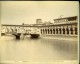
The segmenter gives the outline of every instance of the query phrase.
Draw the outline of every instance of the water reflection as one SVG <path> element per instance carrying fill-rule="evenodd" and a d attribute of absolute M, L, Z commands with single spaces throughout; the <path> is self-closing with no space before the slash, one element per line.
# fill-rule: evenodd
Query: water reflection
<path fill-rule="evenodd" d="M 12 36 L 13 37 L 7 36 L 9 37 L 5 36 L 2 36 L 1 51 L 1 60 L 24 60 L 35 61 L 33 60 L 38 61 L 42 61 L 47 60 L 45 61 L 49 60 L 47 61 L 52 60 L 73 60 L 77 59 L 77 41 L 73 41 L 63 40 L 47 39 L 46 38 L 32 39 L 30 37 L 26 37 L 23 39 L 17 40 Z"/>

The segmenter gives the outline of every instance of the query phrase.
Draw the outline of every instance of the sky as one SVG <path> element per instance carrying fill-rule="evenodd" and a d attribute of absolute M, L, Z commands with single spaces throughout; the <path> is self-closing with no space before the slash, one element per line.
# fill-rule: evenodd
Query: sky
<path fill-rule="evenodd" d="M 42 23 L 43 22 L 49 21 L 53 23 L 55 21 L 52 19 L 56 19 L 59 18 L 62 14 L 62 17 L 77 16 L 78 16 L 79 12 L 78 14 L 79 10 L 79 5 L 78 1 L 2 1 L 1 4 L 1 23 L 4 24 L 13 24 L 18 25 L 23 23 L 28 24 L 32 24 L 36 23 L 36 19 L 42 19 Z"/>

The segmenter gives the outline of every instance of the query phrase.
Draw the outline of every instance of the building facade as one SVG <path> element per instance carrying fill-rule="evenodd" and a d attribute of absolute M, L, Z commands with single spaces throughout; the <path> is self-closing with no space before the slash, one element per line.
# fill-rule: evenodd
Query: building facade
<path fill-rule="evenodd" d="M 76 16 L 72 16 L 74 17 L 68 17 L 64 18 L 54 19 L 54 25 L 42 26 L 41 27 L 41 34 L 50 35 L 48 34 L 55 35 L 78 35 L 78 17 Z"/>

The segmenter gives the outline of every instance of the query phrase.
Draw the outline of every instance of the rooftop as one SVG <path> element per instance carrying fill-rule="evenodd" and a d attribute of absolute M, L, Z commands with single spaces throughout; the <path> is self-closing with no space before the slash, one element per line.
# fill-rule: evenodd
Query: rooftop
<path fill-rule="evenodd" d="M 58 20 L 65 19 L 76 18 L 77 18 L 77 16 L 73 16 L 71 17 L 67 17 L 55 19 L 52 20 Z"/>

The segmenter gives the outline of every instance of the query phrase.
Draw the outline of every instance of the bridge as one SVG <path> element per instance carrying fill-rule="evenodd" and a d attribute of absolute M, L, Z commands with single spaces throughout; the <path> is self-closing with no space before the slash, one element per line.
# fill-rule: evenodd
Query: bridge
<path fill-rule="evenodd" d="M 4 24 L 0 25 L 3 27 L 1 27 L 1 31 L 2 35 L 5 34 L 27 34 L 34 33 L 34 35 L 36 30 L 36 33 L 38 33 L 42 35 L 61 35 L 74 36 L 78 36 L 78 17 L 76 16 L 71 16 L 73 17 L 68 17 L 62 18 L 54 19 L 54 24 L 52 25 L 46 25 L 44 24 L 40 25 L 36 24 L 30 25 L 8 25 Z M 40 31 L 37 32 L 38 29 Z M 33 30 L 34 28 L 35 30 L 35 31 Z"/>
<path fill-rule="evenodd" d="M 18 25 L 2 25 L 1 30 L 1 35 L 5 35 L 9 34 L 17 36 L 15 37 L 19 39 L 20 39 L 20 36 L 21 34 L 26 35 L 31 35 L 32 37 L 32 34 L 40 34 L 39 28 L 36 26 L 30 26 Z"/>

